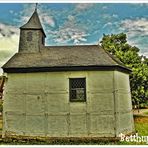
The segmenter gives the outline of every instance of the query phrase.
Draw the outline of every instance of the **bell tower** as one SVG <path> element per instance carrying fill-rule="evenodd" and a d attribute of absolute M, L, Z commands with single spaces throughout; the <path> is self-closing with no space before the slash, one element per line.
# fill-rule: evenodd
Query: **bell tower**
<path fill-rule="evenodd" d="M 34 52 L 38 52 L 40 51 L 42 46 L 44 46 L 45 40 L 46 35 L 45 34 L 39 18 L 37 11 L 37 4 L 34 12 L 27 23 L 21 27 L 20 28 L 20 33 L 19 48 L 19 52 L 23 52 L 27 53 L 29 52 L 33 53 Z"/>

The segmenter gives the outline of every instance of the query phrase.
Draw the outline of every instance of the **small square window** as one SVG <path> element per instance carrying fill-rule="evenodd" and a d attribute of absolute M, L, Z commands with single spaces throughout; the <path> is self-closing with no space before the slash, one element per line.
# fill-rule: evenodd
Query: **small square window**
<path fill-rule="evenodd" d="M 73 102 L 78 102 L 76 101 L 80 102 L 82 101 L 82 102 L 86 101 L 86 79 L 84 78 L 70 78 L 69 81 L 69 85 L 70 95 L 69 93 L 70 97 L 70 101 Z"/>

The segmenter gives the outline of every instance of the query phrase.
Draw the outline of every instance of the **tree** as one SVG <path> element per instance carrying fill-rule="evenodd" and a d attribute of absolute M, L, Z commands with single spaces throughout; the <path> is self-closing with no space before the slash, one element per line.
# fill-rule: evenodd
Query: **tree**
<path fill-rule="evenodd" d="M 139 48 L 129 45 L 127 41 L 127 37 L 126 34 L 122 33 L 119 34 L 103 35 L 102 41 L 100 42 L 102 47 L 117 58 L 126 66 L 132 70 L 132 72 L 130 75 L 130 84 L 131 88 L 132 100 L 133 104 L 141 104 L 143 103 L 148 105 L 148 58 L 142 55 L 141 57 L 139 54 Z"/>

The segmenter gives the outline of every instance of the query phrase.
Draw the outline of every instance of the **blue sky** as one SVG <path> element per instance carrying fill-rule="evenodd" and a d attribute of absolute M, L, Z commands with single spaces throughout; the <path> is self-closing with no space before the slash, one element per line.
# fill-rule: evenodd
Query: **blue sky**
<path fill-rule="evenodd" d="M 148 56 L 148 47 L 147 49 L 148 41 L 148 3 L 142 4 L 144 3 L 83 3 L 76 4 L 61 3 L 38 3 L 38 12 L 46 34 L 47 36 L 46 41 L 46 45 L 54 45 L 77 44 L 98 44 L 104 34 L 114 34 L 122 32 L 126 33 L 128 38 L 128 42 L 132 45 L 136 46 L 140 48 L 140 53 Z M 19 27 L 28 21 L 34 10 L 36 4 L 18 3 L 0 3 L 0 67 L 18 50 L 19 32 Z"/>

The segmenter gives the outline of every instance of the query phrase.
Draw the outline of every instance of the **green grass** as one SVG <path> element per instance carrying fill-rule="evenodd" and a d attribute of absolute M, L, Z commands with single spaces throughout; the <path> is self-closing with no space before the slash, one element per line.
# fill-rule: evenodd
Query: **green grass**
<path fill-rule="evenodd" d="M 135 129 L 138 131 L 139 135 L 144 136 L 148 136 L 148 117 L 139 117 L 141 116 L 137 117 L 139 116 L 135 117 Z"/>
<path fill-rule="evenodd" d="M 139 135 L 144 136 L 148 136 L 148 123 L 136 123 L 135 126 L 136 130 L 138 131 Z"/>
<path fill-rule="evenodd" d="M 148 112 L 143 113 L 147 115 L 148 115 Z"/>
<path fill-rule="evenodd" d="M 82 139 L 76 140 L 67 139 L 59 140 L 51 140 L 35 139 L 31 140 L 29 139 L 21 140 L 23 139 L 18 139 L 12 138 L 14 139 L 10 139 L 6 138 L 8 139 L 0 139 L 0 144 L 9 145 L 41 145 L 146 145 L 146 143 L 127 142 L 113 141 L 100 141 L 95 139 L 89 140 L 80 140 Z M 135 128 L 139 136 L 148 136 L 148 117 L 135 116 L 134 121 L 135 119 Z M 1 128 L 2 122 L 0 122 L 0 129 Z"/>

